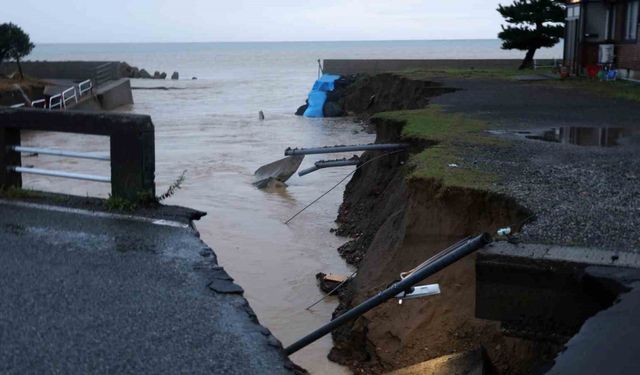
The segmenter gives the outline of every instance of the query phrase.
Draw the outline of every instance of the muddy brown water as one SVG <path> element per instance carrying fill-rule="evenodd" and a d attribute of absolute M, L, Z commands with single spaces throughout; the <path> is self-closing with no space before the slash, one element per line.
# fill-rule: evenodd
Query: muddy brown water
<path fill-rule="evenodd" d="M 346 240 L 331 233 L 344 189 L 344 184 L 286 226 L 283 222 L 352 171 L 354 167 L 323 170 L 301 178 L 295 175 L 289 180 L 287 189 L 273 192 L 261 191 L 252 186 L 254 172 L 259 166 L 282 158 L 285 148 L 291 146 L 315 146 L 372 142 L 375 136 L 364 131 L 361 125 L 349 119 L 331 120 L 313 120 L 296 117 L 291 114 L 296 108 L 265 110 L 266 120 L 258 121 L 258 109 L 250 112 L 246 109 L 221 113 L 216 111 L 216 104 L 224 98 L 203 99 L 202 91 L 221 89 L 203 81 L 169 83 L 175 87 L 198 88 L 203 90 L 135 90 L 134 97 L 136 104 L 123 110 L 127 112 L 151 114 L 156 130 L 156 182 L 159 195 L 186 169 L 186 180 L 182 189 L 164 203 L 186 206 L 205 211 L 209 214 L 196 223 L 204 241 L 216 251 L 220 262 L 245 290 L 245 295 L 262 323 L 273 331 L 285 346 L 329 321 L 337 302 L 331 298 L 306 312 L 306 307 L 323 296 L 316 284 L 315 276 L 317 272 L 348 274 L 352 272 L 335 250 Z M 104 137 L 47 133 L 24 133 L 23 145 L 68 149 L 72 150 L 108 152 L 108 139 Z M 107 197 L 110 191 L 107 184 L 24 175 L 25 187 L 40 190 L 92 196 Z M 109 176 L 108 162 L 41 156 L 24 156 L 23 164 L 37 167 Z M 346 369 L 327 360 L 326 356 L 331 346 L 331 339 L 327 337 L 294 355 L 293 360 L 314 374 L 331 374 L 350 373 Z M 328 156 L 307 156 L 301 168 L 309 167 L 313 162 Z M 353 153 L 332 155 L 328 158 L 352 157 Z M 180 110 L 168 104 L 177 102 L 182 106 Z"/>

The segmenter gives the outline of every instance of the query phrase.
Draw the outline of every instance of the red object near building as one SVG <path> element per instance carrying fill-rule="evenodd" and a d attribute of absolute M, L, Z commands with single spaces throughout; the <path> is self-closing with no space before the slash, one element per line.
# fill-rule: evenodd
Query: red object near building
<path fill-rule="evenodd" d="M 571 72 L 575 74 L 586 72 L 591 78 L 594 70 L 591 66 L 596 65 L 611 64 L 620 71 L 627 71 L 632 77 L 634 73 L 640 78 L 640 41 L 638 37 L 640 18 L 640 0 L 620 0 L 616 1 L 604 0 L 567 0 L 567 10 L 564 55 L 564 65 L 570 68 Z M 613 61 L 601 61 L 607 60 L 607 56 L 603 56 L 602 45 L 613 45 Z"/>

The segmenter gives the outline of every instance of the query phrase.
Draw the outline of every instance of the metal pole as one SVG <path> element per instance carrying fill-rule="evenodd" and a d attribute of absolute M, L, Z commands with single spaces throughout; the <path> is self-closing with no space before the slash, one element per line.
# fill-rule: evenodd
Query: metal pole
<path fill-rule="evenodd" d="M 313 148 L 295 148 L 297 149 L 287 148 L 285 151 L 285 156 L 320 154 L 334 153 L 358 151 L 388 150 L 407 148 L 408 144 L 368 144 L 366 145 L 355 145 L 333 146 Z"/>
<path fill-rule="evenodd" d="M 354 166 L 358 165 L 361 161 L 358 159 L 345 159 L 341 160 L 321 161 L 315 162 L 314 167 L 312 167 L 301 171 L 297 174 L 301 177 L 316 171 L 320 169 L 337 167 Z"/>
<path fill-rule="evenodd" d="M 471 238 L 452 249 L 441 257 L 419 269 L 409 276 L 367 300 L 359 305 L 344 313 L 327 324 L 289 346 L 285 350 L 286 355 L 290 355 L 305 347 L 319 339 L 345 323 L 360 316 L 402 292 L 408 290 L 413 286 L 459 260 L 483 247 L 492 241 L 492 237 L 487 233 Z"/>
<path fill-rule="evenodd" d="M 31 147 L 17 146 L 13 146 L 10 148 L 14 151 L 22 153 L 33 153 L 65 157 L 78 158 L 96 160 L 106 161 L 110 161 L 110 157 L 107 155 L 100 155 L 91 153 L 70 151 L 53 149 Z"/>
<path fill-rule="evenodd" d="M 75 179 L 91 181 L 96 182 L 103 182 L 107 183 L 111 182 L 111 178 L 109 177 L 67 172 L 43 169 L 22 167 L 12 166 L 8 166 L 9 170 L 25 174 L 32 174 L 48 176 Z"/>

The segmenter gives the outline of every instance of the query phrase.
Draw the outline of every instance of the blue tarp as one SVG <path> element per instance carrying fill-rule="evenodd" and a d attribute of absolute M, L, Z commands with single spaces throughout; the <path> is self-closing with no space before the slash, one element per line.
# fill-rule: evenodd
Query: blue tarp
<path fill-rule="evenodd" d="M 327 98 L 327 92 L 333 91 L 335 88 L 335 81 L 339 79 L 340 75 L 335 75 L 323 74 L 315 83 L 311 91 L 308 96 L 308 107 L 304 113 L 305 117 L 319 118 L 324 117 L 323 108 Z"/>

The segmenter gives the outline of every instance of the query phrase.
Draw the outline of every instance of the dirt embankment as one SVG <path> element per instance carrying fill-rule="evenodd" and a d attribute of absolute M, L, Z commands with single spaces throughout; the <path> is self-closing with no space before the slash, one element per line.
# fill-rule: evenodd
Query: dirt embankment
<path fill-rule="evenodd" d="M 0 106 L 9 106 L 17 104 L 24 103 L 25 99 L 20 90 L 21 89 L 27 97 L 33 100 L 33 98 L 38 98 L 42 97 L 46 83 L 44 82 L 32 79 L 26 79 L 22 81 L 18 80 L 0 78 Z"/>
<path fill-rule="evenodd" d="M 467 236 L 494 231 L 501 227 L 517 225 L 530 216 L 530 212 L 509 197 L 485 190 L 444 185 L 440 179 L 411 177 L 410 166 L 404 162 L 414 153 L 430 146 L 429 142 L 401 138 L 403 122 L 384 119 L 374 119 L 377 131 L 377 142 L 408 142 L 415 146 L 406 153 L 378 159 L 356 173 L 346 189 L 338 220 L 338 234 L 354 238 L 338 250 L 348 261 L 358 267 L 357 277 L 340 296 L 341 302 L 336 314 L 360 303 L 399 279 L 400 273 L 411 269 L 436 253 Z M 498 323 L 475 319 L 475 274 L 474 257 L 468 257 L 431 278 L 424 283 L 439 283 L 443 292 L 439 296 L 407 301 L 401 305 L 391 300 L 333 333 L 335 346 L 330 355 L 330 359 L 349 366 L 358 374 L 374 374 L 404 367 L 448 354 L 481 348 L 497 374 L 523 374 L 556 354 L 562 348 L 560 343 L 537 342 L 504 336 Z M 393 109 L 397 103 L 379 101 L 376 108 Z M 355 103 L 363 103 L 368 91 L 361 90 L 361 99 L 353 99 Z M 369 160 L 381 153 L 367 152 L 362 160 Z M 418 103 L 425 97 L 421 95 L 415 99 Z M 410 97 L 397 100 L 410 101 Z"/>
<path fill-rule="evenodd" d="M 371 76 L 367 75 L 359 75 L 343 78 L 335 82 L 335 90 L 327 93 L 327 99 L 324 105 L 323 112 L 325 117 L 337 117 L 347 115 L 368 116 L 372 114 L 386 111 L 418 109 L 426 106 L 431 98 L 455 90 L 436 82 L 413 80 L 389 73 Z M 307 103 L 297 110 L 296 115 L 302 115 L 307 108 Z"/>

